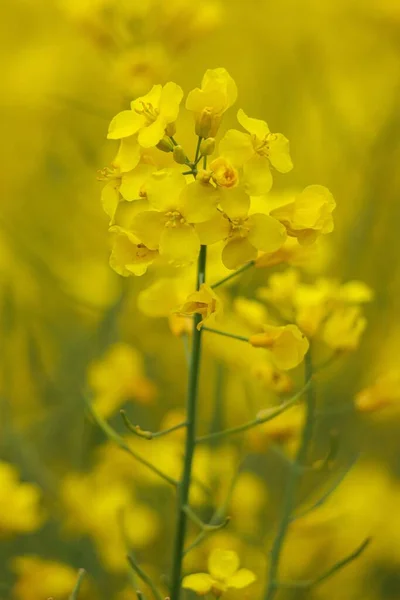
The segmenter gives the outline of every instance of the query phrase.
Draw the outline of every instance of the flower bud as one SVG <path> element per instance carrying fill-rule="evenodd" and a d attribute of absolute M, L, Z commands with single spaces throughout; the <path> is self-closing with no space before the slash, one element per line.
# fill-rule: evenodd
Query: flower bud
<path fill-rule="evenodd" d="M 173 155 L 174 161 L 178 163 L 179 164 L 185 164 L 187 159 L 186 160 L 186 155 L 182 147 L 183 146 L 178 145 L 174 147 L 173 151 Z"/>
<path fill-rule="evenodd" d="M 215 139 L 211 137 L 206 139 L 205 139 L 201 141 L 200 148 L 200 152 L 201 156 L 209 156 L 213 154 L 215 150 Z"/>
<path fill-rule="evenodd" d="M 164 152 L 171 152 L 174 150 L 174 146 L 172 142 L 168 137 L 164 136 L 159 142 L 156 147 L 160 150 Z"/>
<path fill-rule="evenodd" d="M 215 132 L 215 116 L 211 110 L 207 108 L 205 108 L 197 115 L 195 128 L 195 132 L 199 137 L 207 139 L 211 134 Z"/>
<path fill-rule="evenodd" d="M 167 125 L 165 129 L 165 135 L 169 137 L 173 137 L 175 135 L 176 131 L 176 126 L 175 122 L 172 122 Z"/>

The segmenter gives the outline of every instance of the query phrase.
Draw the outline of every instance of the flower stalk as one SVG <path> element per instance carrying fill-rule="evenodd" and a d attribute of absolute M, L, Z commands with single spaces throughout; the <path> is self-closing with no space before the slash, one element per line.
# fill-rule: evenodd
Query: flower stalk
<path fill-rule="evenodd" d="M 171 600 L 179 600 L 181 586 L 182 570 L 188 514 L 185 507 L 189 504 L 189 495 L 192 471 L 192 466 L 196 442 L 197 401 L 198 397 L 199 377 L 201 353 L 202 330 L 196 328 L 201 319 L 201 315 L 196 314 L 194 318 L 191 356 L 189 374 L 186 413 L 186 437 L 183 474 L 178 486 L 178 509 L 171 578 Z M 201 246 L 198 262 L 196 287 L 198 291 L 205 281 L 206 265 L 206 246 Z"/>

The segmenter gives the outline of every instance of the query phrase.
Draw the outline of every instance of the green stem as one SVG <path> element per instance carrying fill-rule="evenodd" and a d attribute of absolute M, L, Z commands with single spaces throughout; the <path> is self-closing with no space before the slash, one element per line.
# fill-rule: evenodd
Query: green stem
<path fill-rule="evenodd" d="M 310 379 L 298 392 L 275 408 L 272 408 L 268 413 L 258 417 L 241 425 L 227 429 L 210 433 L 197 438 L 196 443 L 202 443 L 222 438 L 249 430 L 257 426 L 272 420 L 296 404 L 309 387 L 311 383 Z"/>
<path fill-rule="evenodd" d="M 201 319 L 201 315 L 196 314 L 194 319 L 193 328 L 192 347 L 187 396 L 186 419 L 187 425 L 184 464 L 182 478 L 178 488 L 178 510 L 171 578 L 171 600 L 179 600 L 181 586 L 182 568 L 187 522 L 187 515 L 184 508 L 189 504 L 189 493 L 191 480 L 193 459 L 196 441 L 196 428 L 198 385 L 199 379 L 202 331 L 196 328 Z M 204 283 L 206 266 L 206 246 L 201 246 L 197 271 L 197 290 Z M 201 140 L 199 139 L 198 150 Z"/>
<path fill-rule="evenodd" d="M 79 593 L 84 577 L 86 573 L 84 569 L 80 569 L 78 573 L 78 576 L 76 584 L 74 588 L 74 589 L 69 597 L 69 600 L 77 600 L 79 595 Z"/>
<path fill-rule="evenodd" d="M 212 289 L 214 289 L 236 277 L 241 274 L 247 270 L 255 264 L 254 260 L 247 263 L 235 271 L 231 273 L 211 286 Z"/>
<path fill-rule="evenodd" d="M 234 334 L 227 332 L 222 331 L 207 327 L 208 326 L 204 326 L 201 328 L 205 331 L 209 332 L 223 336 L 238 340 L 240 341 L 249 342 L 249 338 L 247 337 Z"/>
<path fill-rule="evenodd" d="M 282 513 L 276 536 L 271 550 L 269 567 L 268 580 L 265 596 L 265 600 L 273 600 L 279 588 L 278 577 L 279 564 L 288 529 L 292 519 L 292 514 L 295 504 L 296 490 L 307 458 L 310 442 L 312 438 L 316 406 L 316 398 L 315 389 L 312 381 L 306 393 L 306 414 L 299 447 L 289 473 L 283 500 Z M 312 379 L 313 374 L 311 350 L 309 350 L 305 358 L 305 380 L 308 381 Z"/>

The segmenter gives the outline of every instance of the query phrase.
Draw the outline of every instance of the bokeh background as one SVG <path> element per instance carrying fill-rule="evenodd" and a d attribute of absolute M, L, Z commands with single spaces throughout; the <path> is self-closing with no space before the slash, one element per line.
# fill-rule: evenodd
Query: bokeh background
<path fill-rule="evenodd" d="M 280 0 L 209 0 L 195 4 L 182 0 L 2 0 L 0 10 L 1 85 L 0 338 L 0 557 L 0 598 L 28 600 L 67 599 L 80 566 L 89 572 L 83 597 L 125 600 L 135 597 L 124 557 L 129 547 L 162 587 L 170 560 L 174 504 L 171 492 L 110 443 L 84 415 L 83 391 L 89 386 L 117 430 L 124 431 L 117 409 L 125 407 L 133 421 L 153 430 L 180 420 L 186 383 L 184 343 L 171 335 L 167 319 L 144 316 L 137 304 L 138 294 L 153 282 L 152 272 L 134 280 L 117 276 L 108 265 L 107 217 L 102 211 L 96 171 L 111 162 L 117 147 L 105 138 L 110 118 L 153 84 L 174 80 L 187 92 L 198 85 L 206 68 L 226 67 L 239 86 L 238 108 L 267 121 L 272 131 L 282 131 L 290 140 L 295 169 L 285 177 L 284 185 L 297 189 L 314 182 L 329 187 L 336 199 L 335 228 L 314 271 L 315 276 L 363 280 L 374 290 L 374 302 L 367 308 L 368 326 L 359 349 L 319 376 L 321 398 L 332 409 L 317 430 L 316 453 L 326 450 L 330 431 L 338 432 L 339 448 L 333 479 L 356 456 L 357 462 L 327 505 L 292 527 L 285 550 L 282 570 L 294 579 L 316 575 L 371 535 L 373 540 L 363 557 L 306 597 L 375 600 L 400 598 L 400 453 L 399 422 L 400 380 L 399 269 L 400 177 L 400 4 L 395 0 Z M 195 465 L 200 479 L 208 484 L 193 491 L 194 504 L 207 519 L 228 497 L 232 525 L 208 539 L 188 556 L 187 571 L 204 570 L 206 556 L 212 547 L 233 547 L 259 578 L 249 595 L 261 597 L 267 554 L 280 501 L 286 469 L 278 454 L 269 452 L 271 439 L 289 448 L 299 428 L 295 414 L 275 430 L 199 450 Z M 206 349 L 202 375 L 202 422 L 205 430 L 211 424 L 236 424 L 254 414 L 247 392 L 252 383 L 244 370 L 238 372 L 218 348 Z M 178 432 L 166 441 L 131 440 L 132 444 L 170 472 L 178 470 L 183 440 Z M 378 383 L 378 410 L 354 411 L 354 397 Z M 251 300 L 256 285 L 266 285 L 267 273 L 248 274 L 232 291 Z M 326 484 L 316 477 L 308 482 L 308 492 Z M 181 139 L 190 139 L 190 119 L 183 123 Z M 255 401 L 258 409 L 265 405 L 259 389 Z M 228 126 L 235 124 L 235 111 L 225 119 Z M 306 598 L 293 590 L 282 597 Z M 283 178 L 276 178 L 276 190 L 283 188 Z"/>

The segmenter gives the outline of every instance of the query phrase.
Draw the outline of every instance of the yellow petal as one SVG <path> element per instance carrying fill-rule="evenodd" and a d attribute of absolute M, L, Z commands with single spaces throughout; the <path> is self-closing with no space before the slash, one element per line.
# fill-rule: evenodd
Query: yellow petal
<path fill-rule="evenodd" d="M 131 224 L 131 230 L 138 238 L 141 241 L 150 249 L 157 249 L 159 245 L 161 235 L 165 227 L 165 217 L 163 213 L 152 211 L 143 211 L 134 217 Z"/>
<path fill-rule="evenodd" d="M 269 131 L 268 125 L 265 121 L 253 118 L 248 117 L 246 113 L 242 109 L 238 109 L 237 118 L 242 127 L 247 130 L 250 134 L 254 135 L 259 139 L 264 139 L 268 135 Z"/>
<path fill-rule="evenodd" d="M 130 171 L 136 167 L 139 162 L 140 158 L 140 147 L 137 140 L 137 136 L 135 135 L 121 140 L 119 149 L 117 155 L 113 161 L 114 165 L 120 169 L 121 173 Z"/>
<path fill-rule="evenodd" d="M 271 216 L 260 213 L 257 213 L 250 216 L 247 221 L 247 225 L 250 229 L 248 235 L 249 242 L 257 249 L 266 252 L 273 252 L 279 249 L 285 242 L 287 235 L 285 227 L 278 221 Z"/>
<path fill-rule="evenodd" d="M 183 96 L 183 91 L 181 87 L 176 84 L 172 82 L 168 82 L 163 88 L 161 94 L 159 107 L 160 113 L 167 123 L 173 122 L 177 119 L 179 112 L 179 106 L 182 100 Z"/>
<path fill-rule="evenodd" d="M 229 578 L 226 585 L 230 588 L 242 589 L 248 586 L 256 580 L 256 575 L 252 571 L 243 568 L 238 570 L 233 576 Z"/>
<path fill-rule="evenodd" d="M 150 105 L 154 108 L 158 108 L 160 101 L 161 96 L 162 88 L 161 84 L 157 84 L 152 86 L 151 90 L 145 95 L 139 97 L 131 102 L 131 107 L 132 111 L 138 110 L 139 112 L 143 110 L 143 104 Z"/>
<path fill-rule="evenodd" d="M 246 217 L 250 207 L 250 198 L 241 186 L 229 189 L 220 189 L 220 206 L 230 219 L 237 219 Z"/>
<path fill-rule="evenodd" d="M 215 579 L 225 582 L 231 578 L 238 569 L 240 564 L 239 558 L 236 552 L 228 550 L 219 549 L 217 548 L 212 551 L 208 560 L 208 569 L 211 576 Z"/>
<path fill-rule="evenodd" d="M 246 162 L 243 168 L 243 173 L 245 188 L 248 194 L 252 196 L 258 196 L 263 195 L 269 192 L 272 186 L 272 177 L 269 164 L 269 159 L 265 156 L 261 156 L 256 154 Z"/>
<path fill-rule="evenodd" d="M 218 68 L 214 69 L 208 69 L 205 73 L 202 80 L 202 88 L 205 90 L 214 90 L 216 89 L 224 91 L 226 107 L 227 109 L 234 104 L 237 98 L 237 88 L 236 83 L 225 68 Z"/>
<path fill-rule="evenodd" d="M 199 223 L 210 220 L 217 213 L 216 209 L 219 199 L 219 191 L 209 183 L 203 183 L 200 181 L 195 181 L 186 186 L 180 195 L 178 209 L 185 218 L 191 223 Z"/>
<path fill-rule="evenodd" d="M 236 237 L 229 240 L 223 249 L 221 257 L 223 263 L 227 268 L 232 270 L 236 269 L 243 264 L 249 261 L 254 260 L 257 256 L 257 251 L 248 240 L 247 238 Z"/>
<path fill-rule="evenodd" d="M 146 315 L 152 317 L 164 317 L 169 315 L 172 311 L 176 309 L 183 300 L 187 293 L 186 284 L 181 279 L 173 278 L 160 278 L 147 288 L 141 291 L 138 296 L 138 308 Z"/>
<path fill-rule="evenodd" d="M 139 130 L 138 137 L 138 143 L 144 148 L 148 148 L 155 147 L 164 135 L 166 125 L 166 121 L 161 118 L 157 118 L 154 122 L 147 126 Z"/>
<path fill-rule="evenodd" d="M 231 163 L 237 167 L 240 167 L 254 155 L 255 151 L 252 143 L 251 136 L 243 132 L 232 129 L 226 132 L 219 145 L 219 151 L 220 155 L 228 159 Z"/>
<path fill-rule="evenodd" d="M 209 574 L 203 573 L 199 573 L 184 577 L 182 583 L 182 588 L 186 589 L 190 589 L 194 591 L 200 595 L 204 595 L 208 593 L 211 589 L 213 584 L 213 580 Z"/>
<path fill-rule="evenodd" d="M 143 163 L 138 165 L 135 169 L 126 173 L 122 176 L 122 181 L 120 187 L 120 193 L 126 201 L 131 201 L 139 199 L 144 190 L 146 182 L 147 182 L 151 175 L 156 169 L 156 167 L 152 165 Z"/>
<path fill-rule="evenodd" d="M 290 156 L 289 145 L 289 141 L 283 134 L 277 133 L 279 134 L 271 134 L 268 139 L 268 143 L 269 149 L 268 156 L 271 163 L 279 172 L 286 173 L 293 169 L 293 164 Z"/>
<path fill-rule="evenodd" d="M 159 248 L 160 254 L 172 263 L 174 263 L 178 266 L 182 266 L 189 265 L 197 259 L 200 249 L 200 240 L 192 225 L 185 224 L 175 227 L 165 227 L 161 235 Z"/>
<path fill-rule="evenodd" d="M 205 222 L 196 224 L 195 228 L 200 238 L 201 244 L 208 245 L 213 244 L 219 241 L 226 239 L 228 236 L 231 228 L 228 219 L 224 217 L 221 213 L 217 212 L 213 218 Z"/>
<path fill-rule="evenodd" d="M 121 139 L 135 134 L 144 124 L 144 117 L 130 110 L 126 110 L 117 114 L 112 120 L 109 127 L 107 138 L 110 139 Z"/>
<path fill-rule="evenodd" d="M 154 173 L 147 183 L 147 196 L 150 203 L 153 207 L 163 211 L 175 210 L 179 203 L 180 194 L 187 185 L 185 177 L 181 172 L 176 169 L 164 169 Z"/>
<path fill-rule="evenodd" d="M 110 223 L 112 223 L 120 200 L 120 195 L 118 189 L 118 181 L 114 180 L 110 180 L 103 188 L 101 194 L 101 200 L 104 211 L 108 215 L 110 219 Z"/>

